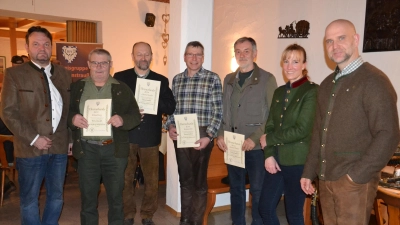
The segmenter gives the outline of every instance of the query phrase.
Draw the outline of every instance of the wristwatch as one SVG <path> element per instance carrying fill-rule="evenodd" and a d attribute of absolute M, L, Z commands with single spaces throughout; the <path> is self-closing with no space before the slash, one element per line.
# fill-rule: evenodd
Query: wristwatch
<path fill-rule="evenodd" d="M 214 138 L 207 135 L 206 137 L 210 139 L 210 142 L 212 142 Z"/>

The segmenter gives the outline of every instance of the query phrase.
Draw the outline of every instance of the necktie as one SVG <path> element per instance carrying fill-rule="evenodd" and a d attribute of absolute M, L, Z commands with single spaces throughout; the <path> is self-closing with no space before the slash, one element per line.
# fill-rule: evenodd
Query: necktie
<path fill-rule="evenodd" d="M 46 72 L 45 74 L 45 69 L 43 67 L 41 68 L 42 74 L 43 75 L 46 85 L 46 89 L 45 93 L 46 92 L 48 96 L 49 103 L 48 107 L 49 105 L 50 115 L 51 115 L 52 108 L 51 105 L 51 96 L 49 84 L 48 78 Z"/>

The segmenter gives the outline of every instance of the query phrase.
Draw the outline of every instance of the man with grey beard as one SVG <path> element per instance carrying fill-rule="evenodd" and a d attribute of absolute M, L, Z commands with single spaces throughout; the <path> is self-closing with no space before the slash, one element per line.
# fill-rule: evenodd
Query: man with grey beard
<path fill-rule="evenodd" d="M 175 110 L 175 102 L 174 97 L 170 88 L 168 79 L 164 76 L 150 70 L 150 66 L 152 59 L 152 52 L 151 47 L 148 43 L 142 42 L 138 42 L 134 44 L 131 55 L 136 67 L 116 73 L 113 78 L 126 83 L 132 90 L 135 93 L 137 79 L 146 79 L 160 81 L 160 89 L 157 115 L 147 114 L 143 116 L 141 124 L 130 131 L 129 136 L 130 146 L 130 150 L 127 167 L 125 171 L 125 184 L 123 193 L 125 225 L 133 225 L 136 212 L 136 205 L 134 197 L 135 191 L 133 184 L 134 175 L 138 162 L 138 155 L 140 159 L 140 163 L 143 173 L 145 184 L 144 194 L 140 213 L 143 225 L 154 225 L 152 218 L 157 208 L 159 168 L 159 150 L 158 146 L 161 141 L 162 114 L 172 114 Z"/>

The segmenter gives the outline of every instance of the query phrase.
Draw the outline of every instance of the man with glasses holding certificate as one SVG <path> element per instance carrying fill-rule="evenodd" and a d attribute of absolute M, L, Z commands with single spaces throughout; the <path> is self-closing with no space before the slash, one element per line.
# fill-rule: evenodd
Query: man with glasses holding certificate
<path fill-rule="evenodd" d="M 128 131 L 139 124 L 141 116 L 132 92 L 127 85 L 114 79 L 109 73 L 112 66 L 112 61 L 110 53 L 103 49 L 94 49 L 89 53 L 88 64 L 90 71 L 90 77 L 85 78 L 71 85 L 71 100 L 68 120 L 68 124 L 72 131 L 73 139 L 73 155 L 78 161 L 79 184 L 81 193 L 81 224 L 91 225 L 99 223 L 97 206 L 98 202 L 98 193 L 100 186 L 100 181 L 102 180 L 106 190 L 109 209 L 108 214 L 108 224 L 123 224 L 124 219 L 122 195 L 124 184 L 124 173 L 127 163 L 127 159 L 129 152 Z"/>
<path fill-rule="evenodd" d="M 132 60 L 134 61 L 135 67 L 114 74 L 115 79 L 125 82 L 135 94 L 139 107 L 144 115 L 140 125 L 129 131 L 130 150 L 127 167 L 125 171 L 125 185 L 123 193 L 124 207 L 124 214 L 125 218 L 124 225 L 133 225 L 136 212 L 135 191 L 133 184 L 134 177 L 138 163 L 138 156 L 139 156 L 145 184 L 145 188 L 140 213 L 143 225 L 154 225 L 152 218 L 158 207 L 158 191 L 159 169 L 159 146 L 161 141 L 162 117 L 163 113 L 170 115 L 174 112 L 176 103 L 174 97 L 170 88 L 168 78 L 149 69 L 152 59 L 152 52 L 151 47 L 148 43 L 142 42 L 138 42 L 133 45 L 132 54 Z"/>
<path fill-rule="evenodd" d="M 218 75 L 203 68 L 202 65 L 204 61 L 204 47 L 199 41 L 194 41 L 187 44 L 184 55 L 184 60 L 187 66 L 187 69 L 173 78 L 172 89 L 177 105 L 174 114 L 168 118 L 166 125 L 169 131 L 169 135 L 174 142 L 176 157 L 177 161 L 181 192 L 181 216 L 180 225 L 198 225 L 202 224 L 207 200 L 207 174 L 208 164 L 211 152 L 214 145 L 213 139 L 219 129 L 222 117 L 222 88 L 220 79 Z M 198 139 L 193 141 L 191 138 L 194 134 Z M 178 120 L 178 116 L 182 116 L 183 120 Z M 184 126 L 187 130 L 181 129 L 180 125 Z M 189 125 L 198 124 L 197 128 Z M 181 143 L 188 147 L 180 147 Z M 182 137 L 188 139 L 182 141 Z"/>
<path fill-rule="evenodd" d="M 264 134 L 265 123 L 268 117 L 270 107 L 274 92 L 277 87 L 275 77 L 270 73 L 262 69 L 254 62 L 257 56 L 257 49 L 255 40 L 250 37 L 241 37 L 234 44 L 235 57 L 239 67 L 236 71 L 226 76 L 224 80 L 224 107 L 223 124 L 219 130 L 218 134 L 217 143 L 220 149 L 228 153 L 230 150 L 227 146 L 229 142 L 235 142 L 232 138 L 227 144 L 224 139 L 224 132 L 230 132 L 244 135 L 245 139 L 241 147 L 244 155 L 244 168 L 228 164 L 228 174 L 230 183 L 231 205 L 231 213 L 233 224 L 238 225 L 245 225 L 245 204 L 246 199 L 245 186 L 246 172 L 248 173 L 250 184 L 250 192 L 252 195 L 252 225 L 263 225 L 261 217 L 258 211 L 258 205 L 262 187 L 265 172 L 264 163 L 264 155 L 259 142 L 260 137 Z M 225 139 L 229 136 L 225 134 Z"/>

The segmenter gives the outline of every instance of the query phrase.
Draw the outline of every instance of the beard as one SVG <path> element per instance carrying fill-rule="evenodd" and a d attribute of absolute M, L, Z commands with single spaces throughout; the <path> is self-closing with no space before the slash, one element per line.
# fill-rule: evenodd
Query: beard
<path fill-rule="evenodd" d="M 37 54 L 35 58 L 36 60 L 37 61 L 41 63 L 46 63 L 50 61 L 50 56 L 48 54 L 44 53 L 39 53 L 41 54 Z"/>
<path fill-rule="evenodd" d="M 139 69 L 144 71 L 145 70 L 149 69 L 150 61 L 144 60 L 140 61 L 135 61 L 135 64 Z"/>

